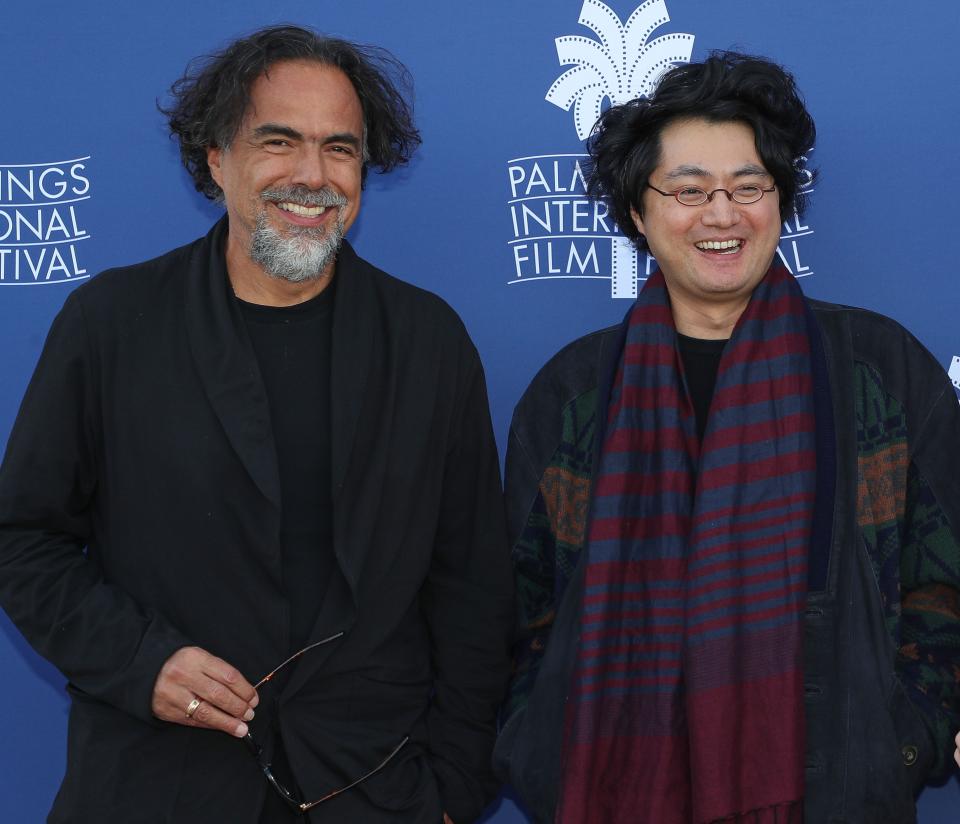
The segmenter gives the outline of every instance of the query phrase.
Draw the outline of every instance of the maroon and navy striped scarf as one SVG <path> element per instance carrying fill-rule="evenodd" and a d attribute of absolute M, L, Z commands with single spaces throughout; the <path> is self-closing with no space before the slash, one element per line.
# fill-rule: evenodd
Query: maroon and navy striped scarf
<path fill-rule="evenodd" d="M 644 824 L 702 824 L 719 821 L 791 824 L 802 821 L 804 730 L 801 646 L 815 480 L 814 416 L 809 342 L 802 294 L 790 273 L 775 265 L 756 288 L 722 355 L 702 448 L 696 435 L 694 411 L 685 387 L 668 295 L 661 272 L 650 277 L 630 315 L 624 348 L 610 394 L 606 430 L 592 497 L 578 655 L 566 710 L 558 823 L 637 822 Z"/>

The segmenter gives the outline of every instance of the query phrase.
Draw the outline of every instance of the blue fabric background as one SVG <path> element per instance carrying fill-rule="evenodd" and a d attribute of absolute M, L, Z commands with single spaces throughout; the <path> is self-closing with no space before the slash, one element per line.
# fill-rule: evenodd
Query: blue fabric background
<path fill-rule="evenodd" d="M 50 322 L 75 284 L 105 268 L 146 259 L 203 234 L 220 211 L 194 193 L 155 105 L 191 58 L 261 25 L 290 20 L 392 50 L 413 72 L 424 145 L 412 167 L 382 179 L 371 175 L 351 238 L 360 254 L 392 273 L 439 293 L 461 314 L 484 359 L 497 436 L 502 448 L 513 404 L 542 362 L 577 335 L 619 320 L 629 303 L 612 297 L 610 233 L 594 225 L 571 182 L 572 156 L 582 151 L 572 114 L 544 99 L 548 89 L 569 68 L 558 61 L 555 37 L 596 35 L 578 23 L 583 0 L 489 0 L 483 3 L 274 0 L 269 11 L 253 0 L 201 3 L 173 0 L 147 6 L 118 0 L 48 0 L 4 6 L 0 37 L 2 127 L 0 139 L 0 445 L 5 441 Z M 960 160 L 960 65 L 955 57 L 960 11 L 946 0 L 924 0 L 908 5 L 887 0 L 841 0 L 775 3 L 746 0 L 667 0 L 669 18 L 649 36 L 693 34 L 693 57 L 729 47 L 774 57 L 794 72 L 818 123 L 820 139 L 808 158 L 822 172 L 807 216 L 784 227 L 783 256 L 811 296 L 877 309 L 905 323 L 948 369 L 960 350 L 954 252 Z M 62 676 L 33 653 L 5 617 L 0 616 L 0 720 L 0 820 L 22 824 L 42 821 L 62 775 L 67 704 Z M 944 787 L 925 790 L 920 803 L 923 824 L 955 821 L 960 813 L 960 785 L 954 777 Z M 601 271 L 586 279 L 567 264 L 571 242 L 585 255 L 594 239 Z M 553 214 L 549 231 L 534 222 L 517 236 L 511 215 L 523 205 Z M 497 824 L 526 821 L 511 801 L 504 798 L 488 815 Z M 607 4 L 622 22 L 639 6 L 640 0 L 612 0 Z M 31 197 L 10 178 L 25 182 L 32 170 L 35 186 Z M 55 247 L 66 261 L 45 277 Z M 546 278 L 532 277 L 534 245 Z M 16 212 L 20 212 L 20 240 L 46 246 L 16 246 Z M 41 164 L 55 164 L 40 191 Z M 28 267 L 46 249 L 36 280 Z M 63 160 L 83 163 L 73 180 Z M 527 192 L 536 164 L 543 176 Z M 30 235 L 39 215 L 43 239 Z M 57 180 L 74 185 L 57 197 Z"/>

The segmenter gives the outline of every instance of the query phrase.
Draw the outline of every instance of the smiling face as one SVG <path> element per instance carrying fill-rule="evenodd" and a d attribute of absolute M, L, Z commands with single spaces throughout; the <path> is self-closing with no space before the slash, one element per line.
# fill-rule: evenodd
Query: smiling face
<path fill-rule="evenodd" d="M 717 191 L 711 201 L 699 206 L 686 206 L 647 188 L 642 196 L 643 216 L 631 212 L 637 229 L 643 234 L 665 278 L 678 331 L 699 338 L 728 338 L 755 288 L 771 264 L 779 239 L 781 226 L 777 192 L 768 193 L 752 204 L 739 204 Z M 757 152 L 752 128 L 740 122 L 713 123 L 705 120 L 682 120 L 667 125 L 660 134 L 660 159 L 649 180 L 650 185 L 669 193 L 691 186 L 710 192 L 721 187 L 730 191 L 739 186 L 753 185 L 768 189 L 774 184 Z"/>
<path fill-rule="evenodd" d="M 304 287 L 315 294 L 325 287 L 332 275 L 340 239 L 356 218 L 360 204 L 363 157 L 363 116 L 361 104 L 349 79 L 341 70 L 313 62 L 291 61 L 275 64 L 251 86 L 249 106 L 236 136 L 228 147 L 208 149 L 208 161 L 213 178 L 222 189 L 229 218 L 226 267 L 239 297 L 284 288 L 277 278 L 294 285 L 301 300 Z"/>

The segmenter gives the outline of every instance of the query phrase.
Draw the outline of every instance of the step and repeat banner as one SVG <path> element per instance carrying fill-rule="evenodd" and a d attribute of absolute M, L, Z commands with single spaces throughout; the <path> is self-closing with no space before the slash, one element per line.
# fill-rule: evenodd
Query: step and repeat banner
<path fill-rule="evenodd" d="M 498 440 L 503 448 L 513 404 L 548 356 L 578 335 L 619 321 L 655 263 L 627 246 L 604 208 L 584 196 L 583 143 L 598 108 L 647 93 L 662 68 L 727 47 L 771 57 L 792 70 L 818 124 L 818 141 L 805 155 L 806 168 L 820 170 L 808 212 L 783 223 L 779 257 L 811 296 L 875 309 L 901 321 L 925 343 L 960 388 L 960 300 L 954 250 L 960 183 L 960 10 L 947 0 L 811 0 L 771 4 L 748 0 L 492 0 L 454 3 L 437 0 L 314 2 L 237 0 L 226 3 L 49 0 L 4 6 L 0 38 L 4 127 L 0 132 L 0 443 L 4 444 L 50 323 L 70 291 L 106 268 L 147 259 L 203 234 L 221 212 L 194 192 L 156 107 L 191 58 L 263 25 L 290 21 L 389 49 L 410 68 L 416 83 L 416 112 L 425 143 L 410 167 L 390 175 L 369 177 L 360 217 L 349 235 L 360 254 L 387 271 L 440 294 L 461 314 L 483 357 Z M 0 618 L 0 700 L 3 740 L 0 750 L 0 821 L 22 824 L 43 821 L 63 771 L 67 703 L 62 676 L 34 654 L 4 616 Z M 943 787 L 926 789 L 920 802 L 922 824 L 960 820 L 960 785 L 954 777 Z M 490 823 L 525 822 L 523 812 L 506 796 L 487 814 Z"/>

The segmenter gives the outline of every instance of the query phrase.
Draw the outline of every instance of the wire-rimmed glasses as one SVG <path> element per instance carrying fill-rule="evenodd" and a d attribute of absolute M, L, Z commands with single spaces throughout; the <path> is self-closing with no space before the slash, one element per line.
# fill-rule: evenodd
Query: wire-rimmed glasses
<path fill-rule="evenodd" d="M 775 191 L 777 185 L 773 184 L 768 189 L 755 184 L 746 184 L 736 187 L 732 191 L 720 188 L 708 192 L 698 187 L 686 186 L 674 191 L 663 191 L 653 186 L 648 181 L 647 187 L 663 196 L 673 197 L 681 204 L 685 206 L 699 206 L 711 201 L 716 193 L 722 192 L 727 196 L 728 200 L 745 205 L 757 202 L 767 193 Z"/>
<path fill-rule="evenodd" d="M 405 736 L 393 750 L 375 766 L 363 775 L 348 784 L 327 793 L 314 801 L 306 802 L 298 798 L 276 778 L 272 770 L 272 764 L 264 759 L 262 746 L 248 732 L 243 739 L 270 785 L 290 808 L 300 813 L 304 813 L 322 803 L 331 799 L 356 786 L 379 772 L 392 760 L 409 741 L 409 735 Z M 340 638 L 344 635 L 343 631 L 310 644 L 289 657 L 255 684 L 254 688 L 258 690 L 284 668 L 311 650 Z"/>

